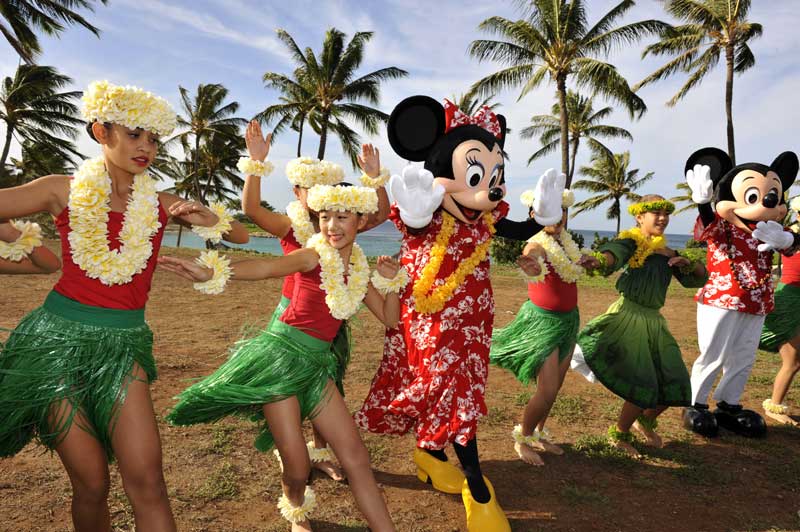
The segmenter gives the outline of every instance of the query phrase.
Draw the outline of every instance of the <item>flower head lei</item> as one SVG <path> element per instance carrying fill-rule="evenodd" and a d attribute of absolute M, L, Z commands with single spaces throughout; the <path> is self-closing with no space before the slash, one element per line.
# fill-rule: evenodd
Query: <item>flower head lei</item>
<path fill-rule="evenodd" d="M 82 99 L 84 105 L 83 116 L 88 122 L 115 123 L 133 129 L 139 128 L 161 135 L 168 135 L 176 128 L 177 118 L 176 114 L 167 101 L 147 91 L 136 87 L 114 85 L 104 80 L 92 82 L 84 93 Z"/>
<path fill-rule="evenodd" d="M 521 203 L 530 209 L 533 207 L 534 200 L 535 198 L 535 194 L 533 190 L 526 190 L 520 195 L 520 199 Z M 565 189 L 562 194 L 562 208 L 567 208 L 571 207 L 574 203 L 575 199 L 574 193 L 569 189 Z"/>
<path fill-rule="evenodd" d="M 326 210 L 347 211 L 363 214 L 375 213 L 378 208 L 377 194 L 373 188 L 354 186 L 315 185 L 308 192 L 307 203 L 309 208 L 318 212 Z"/>
<path fill-rule="evenodd" d="M 344 169 L 339 165 L 330 161 L 307 157 L 301 157 L 292 160 L 287 163 L 286 170 L 287 179 L 294 185 L 304 188 L 310 188 L 316 185 L 335 185 L 341 182 L 344 177 Z"/>
<path fill-rule="evenodd" d="M 628 207 L 628 211 L 631 215 L 635 216 L 649 212 L 665 211 L 669 214 L 673 213 L 675 209 L 675 204 L 667 200 L 657 200 L 653 201 L 649 201 L 632 204 Z"/>

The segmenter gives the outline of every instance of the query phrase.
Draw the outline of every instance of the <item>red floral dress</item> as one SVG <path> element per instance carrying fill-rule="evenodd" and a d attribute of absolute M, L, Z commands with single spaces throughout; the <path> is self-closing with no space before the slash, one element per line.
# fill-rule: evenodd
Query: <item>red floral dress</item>
<path fill-rule="evenodd" d="M 394 206 L 389 217 L 402 233 L 401 261 L 408 271 L 411 281 L 401 295 L 401 320 L 397 328 L 388 330 L 385 337 L 383 358 L 361 410 L 355 414 L 356 423 L 363 429 L 378 433 L 403 434 L 414 428 L 419 448 L 440 449 L 453 441 L 465 446 L 475 435 L 479 418 L 487 413 L 484 399 L 494 315 L 494 304 L 489 274 L 489 259 L 483 260 L 457 289 L 441 311 L 431 314 L 418 314 L 414 308 L 413 287 L 431 257 L 431 251 L 442 225 L 442 213 L 438 210 L 429 226 L 418 235 L 409 231 L 400 219 L 398 208 Z M 482 218 L 477 224 L 469 225 L 456 220 L 454 230 L 434 286 L 439 286 L 477 247 L 492 236 L 487 225 Z M 502 201 L 492 213 L 495 223 L 507 215 L 509 205 Z"/>

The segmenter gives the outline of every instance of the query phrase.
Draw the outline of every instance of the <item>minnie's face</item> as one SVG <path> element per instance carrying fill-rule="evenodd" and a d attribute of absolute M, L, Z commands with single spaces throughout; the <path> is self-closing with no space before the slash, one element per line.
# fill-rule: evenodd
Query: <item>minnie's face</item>
<path fill-rule="evenodd" d="M 772 220 L 780 222 L 784 219 L 788 208 L 781 200 L 783 192 L 782 182 L 777 174 L 771 170 L 764 174 L 752 169 L 740 170 L 731 182 L 731 190 L 734 200 L 724 200 L 717 202 L 715 207 L 718 214 L 729 222 L 746 231 L 750 232 L 754 229 L 757 222 Z"/>
<path fill-rule="evenodd" d="M 442 205 L 445 210 L 460 221 L 471 224 L 476 223 L 484 212 L 492 211 L 499 203 L 505 195 L 504 162 L 502 150 L 497 143 L 490 151 L 481 141 L 470 140 L 462 143 L 454 150 L 452 157 L 453 179 L 436 177 L 434 181 L 444 187 L 446 191 Z"/>

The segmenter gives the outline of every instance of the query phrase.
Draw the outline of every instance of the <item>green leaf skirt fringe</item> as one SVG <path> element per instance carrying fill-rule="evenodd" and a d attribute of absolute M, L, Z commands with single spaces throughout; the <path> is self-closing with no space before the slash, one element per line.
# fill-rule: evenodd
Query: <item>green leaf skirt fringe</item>
<path fill-rule="evenodd" d="M 505 327 L 497 329 L 493 332 L 490 356 L 491 363 L 512 372 L 521 383 L 526 384 L 535 379 L 543 363 L 554 350 L 558 349 L 559 362 L 572 355 L 579 327 L 579 312 L 577 308 L 567 312 L 556 312 L 540 308 L 528 300 L 521 307 L 514 320 Z"/>
<path fill-rule="evenodd" d="M 253 338 L 241 340 L 234 345 L 228 359 L 212 374 L 189 387 L 177 397 L 179 401 L 166 418 L 172 425 L 187 425 L 214 422 L 231 415 L 245 416 L 260 425 L 254 446 L 260 451 L 268 451 L 274 444 L 273 437 L 264 419 L 262 405 L 283 400 L 294 396 L 299 401 L 302 419 L 313 418 L 327 402 L 329 393 L 328 380 L 335 381 L 339 372 L 338 362 L 331 349 L 331 343 L 320 340 L 278 320 L 273 320 L 268 328 Z"/>
<path fill-rule="evenodd" d="M 677 344 L 659 310 L 640 305 L 622 296 L 603 314 L 590 321 L 579 333 L 577 342 L 581 347 L 586 362 L 599 381 L 615 394 L 642 408 L 651 408 L 658 405 L 669 406 L 689 406 L 691 397 L 690 378 Z"/>
<path fill-rule="evenodd" d="M 767 351 L 778 352 L 780 346 L 800 334 L 800 287 L 780 283 L 775 292 L 775 309 L 766 317 L 760 340 L 759 348 Z"/>
<path fill-rule="evenodd" d="M 125 399 L 128 385 L 134 380 L 133 372 L 135 363 L 142 367 L 149 383 L 156 379 L 157 374 L 152 352 L 153 336 L 144 319 L 144 310 L 118 310 L 85 305 L 52 291 L 47 297 L 43 305 L 27 315 L 11 333 L 0 354 L 0 457 L 13 456 L 34 438 L 50 449 L 55 448 L 66 435 L 78 410 L 88 422 L 78 426 L 99 440 L 110 460 L 114 459 L 111 441 L 119 410 Z"/>

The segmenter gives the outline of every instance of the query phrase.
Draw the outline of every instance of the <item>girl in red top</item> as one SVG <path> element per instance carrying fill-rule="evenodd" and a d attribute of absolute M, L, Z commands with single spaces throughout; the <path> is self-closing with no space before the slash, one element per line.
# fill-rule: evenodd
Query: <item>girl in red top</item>
<path fill-rule="evenodd" d="M 522 423 L 513 429 L 514 447 L 520 458 L 528 464 L 540 466 L 544 463 L 537 450 L 562 455 L 564 450 L 548 441 L 549 435 L 544 426 L 570 364 L 579 328 L 579 314 L 577 306 L 577 279 L 584 274 L 586 266 L 596 267 L 598 260 L 581 252 L 564 227 L 568 208 L 574 199 L 572 192 L 567 190 L 562 201 L 563 217 L 557 224 L 548 226 L 529 239 L 518 262 L 529 278 L 528 288 L 529 300 L 524 303 L 513 321 L 504 328 L 496 329 L 493 334 L 490 355 L 490 363 L 511 371 L 524 385 L 536 379 L 536 392 L 525 407 Z M 531 209 L 533 201 L 533 190 L 522 194 L 522 202 Z"/>
<path fill-rule="evenodd" d="M 242 261 L 232 265 L 232 278 L 246 281 L 295 275 L 292 298 L 285 312 L 264 331 L 254 338 L 240 342 L 228 360 L 214 373 L 182 392 L 178 403 L 167 418 L 172 424 L 181 425 L 212 422 L 229 415 L 240 414 L 264 420 L 254 444 L 259 451 L 268 451 L 274 444 L 281 453 L 283 493 L 278 505 L 282 515 L 291 522 L 293 531 L 310 531 L 309 515 L 316 504 L 313 490 L 306 486 L 310 465 L 301 425 L 307 417 L 331 445 L 344 469 L 359 507 L 365 516 L 372 531 L 394 531 L 385 503 L 369 466 L 369 457 L 351 416 L 336 386 L 337 362 L 330 345 L 343 321 L 356 312 L 362 301 L 389 328 L 399 321 L 400 305 L 397 293 L 404 287 L 408 277 L 397 261 L 382 256 L 371 282 L 366 257 L 355 242 L 357 230 L 366 224 L 365 214 L 377 210 L 377 197 L 373 189 L 362 187 L 327 186 L 317 185 L 308 193 L 308 206 L 319 213 L 320 232 L 308 240 L 306 247 L 276 259 Z M 213 272 L 189 260 L 163 257 L 160 263 L 166 268 L 193 281 L 207 281 Z"/>
<path fill-rule="evenodd" d="M 261 178 L 256 175 L 247 175 L 242 198 L 243 212 L 262 229 L 278 237 L 284 256 L 303 247 L 311 236 L 319 231 L 317 215 L 308 209 L 306 200 L 309 188 L 315 185 L 334 185 L 341 182 L 344 172 L 340 166 L 331 162 L 308 158 L 297 158 L 288 163 L 286 172 L 297 200 L 287 206 L 287 215 L 264 208 L 261 204 Z M 366 231 L 383 223 L 388 215 L 388 197 L 382 183 L 389 177 L 386 169 L 381 169 L 379 151 L 369 144 L 364 144 L 358 162 L 364 173 L 361 181 L 375 187 L 378 194 L 378 211 L 366 216 L 366 225 L 358 231 Z M 334 458 L 327 443 L 317 431 L 313 429 L 313 440 L 307 444 L 313 467 L 321 471 L 334 480 L 341 481 L 345 479 L 341 471 L 334 463 Z M 349 326 L 344 321 L 332 343 L 332 349 L 337 357 L 339 371 L 335 381 L 340 393 L 344 396 L 343 379 L 350 355 L 350 341 Z M 265 161 L 269 153 L 272 133 L 264 137 L 258 121 L 252 121 L 248 127 L 245 138 L 250 158 L 255 161 Z M 272 320 L 277 319 L 286 310 L 293 293 L 295 275 L 287 275 L 283 281 L 281 299 L 272 316 Z"/>
<path fill-rule="evenodd" d="M 7 274 L 23 274 L 52 273 L 60 269 L 60 261 L 51 251 L 42 245 L 41 234 L 38 224 L 26 222 L 6 222 L 0 224 L 0 273 Z"/>
<path fill-rule="evenodd" d="M 115 87 L 106 82 L 93 82 L 84 94 L 84 115 L 90 135 L 102 146 L 103 156 L 84 162 L 74 176 L 50 175 L 19 187 L 0 190 L 0 220 L 47 212 L 55 218 L 62 242 L 63 275 L 42 306 L 25 317 L 11 334 L 0 356 L 0 456 L 14 456 L 34 437 L 58 454 L 73 484 L 72 517 L 76 531 L 110 531 L 110 521 L 107 500 L 109 485 L 108 462 L 116 458 L 138 531 L 175 531 L 162 471 L 160 441 L 148 384 L 157 377 L 152 352 L 152 334 L 143 317 L 164 227 L 170 218 L 210 229 L 219 219 L 207 207 L 155 189 L 155 182 L 146 171 L 158 152 L 159 136 L 171 133 L 177 117 L 165 100 L 134 87 Z"/>

